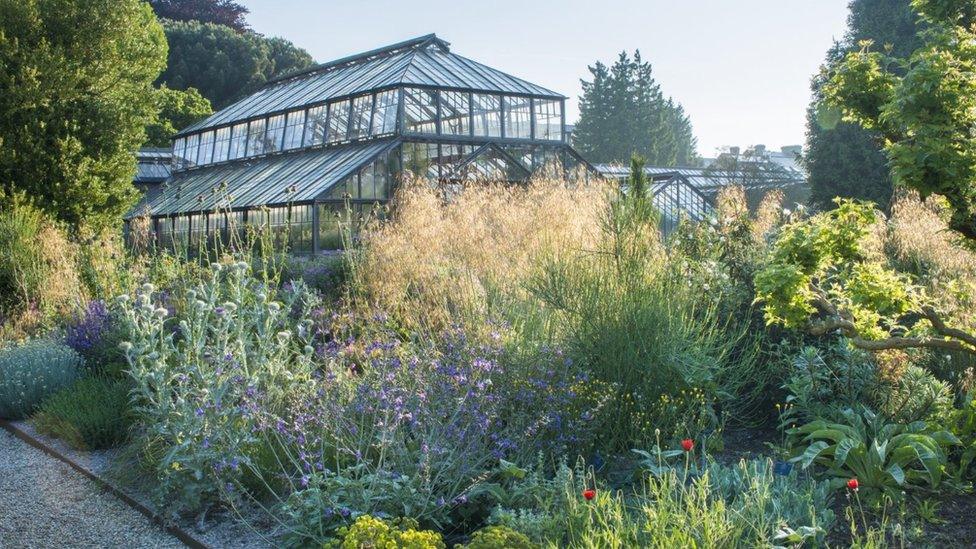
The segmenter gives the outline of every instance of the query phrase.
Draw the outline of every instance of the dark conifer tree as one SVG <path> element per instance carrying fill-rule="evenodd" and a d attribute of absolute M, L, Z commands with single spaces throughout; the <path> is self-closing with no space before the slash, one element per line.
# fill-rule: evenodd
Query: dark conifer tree
<path fill-rule="evenodd" d="M 811 204 L 817 208 L 828 209 L 834 207 L 833 198 L 838 196 L 870 200 L 885 208 L 889 204 L 892 192 L 892 181 L 879 136 L 857 125 L 831 120 L 818 108 L 824 77 L 823 72 L 812 79 L 813 101 L 808 111 L 807 150 L 804 159 L 811 187 Z M 853 0 L 850 4 L 847 35 L 828 52 L 824 70 L 828 70 L 863 40 L 872 40 L 876 45 L 891 47 L 893 55 L 906 58 L 918 45 L 916 17 L 910 5 L 912 0 Z"/>

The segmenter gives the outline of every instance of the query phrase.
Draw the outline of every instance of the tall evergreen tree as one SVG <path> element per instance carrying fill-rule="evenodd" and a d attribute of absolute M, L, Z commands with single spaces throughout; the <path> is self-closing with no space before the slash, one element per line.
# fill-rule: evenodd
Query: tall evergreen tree
<path fill-rule="evenodd" d="M 582 80 L 583 94 L 580 98 L 581 115 L 574 134 L 574 141 L 581 153 L 591 161 L 598 163 L 625 163 L 636 153 L 653 165 L 694 165 L 698 160 L 691 123 L 681 106 L 663 94 L 653 75 L 651 64 L 643 60 L 638 50 L 632 58 L 624 51 L 610 67 L 600 62 L 588 67 L 592 80 Z"/>
<path fill-rule="evenodd" d="M 145 140 L 145 127 L 154 120 L 156 112 L 152 83 L 163 68 L 166 58 L 166 42 L 162 29 L 149 6 L 140 0 L 0 0 L 0 205 L 24 197 L 55 218 L 73 225 L 107 226 L 117 222 L 138 197 L 132 182 L 136 167 L 133 153 Z"/>
<path fill-rule="evenodd" d="M 917 18 L 911 7 L 911 0 L 852 0 L 849 8 L 848 31 L 845 37 L 828 52 L 824 70 L 814 78 L 812 83 L 813 101 L 808 111 L 807 150 L 804 159 L 808 171 L 811 188 L 811 201 L 815 207 L 826 209 L 834 207 L 833 198 L 839 196 L 870 200 L 884 207 L 889 203 L 892 192 L 892 182 L 880 136 L 855 124 L 833 120 L 817 107 L 823 100 L 821 89 L 825 81 L 824 74 L 838 63 L 863 40 L 872 40 L 876 45 L 890 47 L 894 56 L 901 58 L 907 57 L 919 44 Z"/>

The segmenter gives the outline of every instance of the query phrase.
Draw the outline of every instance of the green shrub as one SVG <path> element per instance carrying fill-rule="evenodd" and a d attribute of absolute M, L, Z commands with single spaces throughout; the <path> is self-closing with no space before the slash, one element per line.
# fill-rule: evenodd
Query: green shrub
<path fill-rule="evenodd" d="M 32 414 L 47 396 L 69 385 L 77 379 L 82 365 L 82 358 L 75 351 L 64 345 L 47 340 L 36 340 L 0 351 L 0 418 L 15 419 L 22 419 Z"/>
<path fill-rule="evenodd" d="M 552 314 L 573 358 L 597 379 L 615 387 L 613 398 L 601 413 L 598 445 L 609 451 L 626 451 L 635 446 L 648 446 L 656 440 L 655 429 L 662 429 L 664 439 L 697 436 L 701 433 L 677 432 L 662 418 L 649 414 L 664 396 L 676 397 L 683 391 L 702 389 L 705 398 L 699 413 L 709 416 L 718 392 L 717 378 L 742 334 L 729 329 L 713 302 L 707 298 L 680 273 L 675 272 L 657 233 L 657 219 L 644 203 L 625 200 L 612 204 L 603 220 L 604 240 L 600 249 L 590 254 L 555 258 L 544 265 L 530 288 Z M 714 427 L 717 418 L 711 417 L 709 422 Z"/>
<path fill-rule="evenodd" d="M 510 494 L 492 514 L 490 521 L 524 533 L 532 541 L 550 547 L 754 547 L 775 545 L 788 531 L 804 539 L 822 539 L 834 522 L 828 483 L 815 481 L 796 472 L 784 477 L 774 476 L 770 461 L 744 461 L 732 467 L 713 463 L 704 468 L 700 477 L 688 474 L 683 465 L 646 478 L 640 486 L 616 492 L 600 485 L 591 472 L 562 466 L 553 478 L 545 479 L 534 470 L 510 488 Z M 595 496 L 589 501 L 582 495 L 587 488 L 595 490 Z"/>
<path fill-rule="evenodd" d="M 36 425 L 41 432 L 61 438 L 76 448 L 93 450 L 114 447 L 125 441 L 132 421 L 129 409 L 128 387 L 124 382 L 95 377 L 81 379 L 71 386 L 57 392 L 44 401 L 34 418 Z"/>
<path fill-rule="evenodd" d="M 339 539 L 326 546 L 336 549 L 378 549 L 382 548 L 399 549 L 444 549 L 446 546 L 438 533 L 427 530 L 420 530 L 416 521 L 409 519 L 398 519 L 388 522 L 366 515 L 358 517 L 351 526 L 342 528 L 338 531 Z"/>
<path fill-rule="evenodd" d="M 913 365 L 908 367 L 896 382 L 883 386 L 876 399 L 879 411 L 893 422 L 906 424 L 918 421 L 925 421 L 931 426 L 944 427 L 949 422 L 953 407 L 954 394 L 948 384 L 938 379 L 934 375 L 923 368 Z"/>
<path fill-rule="evenodd" d="M 536 549 L 540 547 L 538 544 L 534 543 L 525 535 L 505 526 L 489 526 L 474 533 L 469 543 L 457 546 L 460 549 Z"/>
<path fill-rule="evenodd" d="M 48 325 L 58 313 L 66 313 L 83 293 L 82 286 L 76 271 L 77 247 L 70 243 L 64 233 L 51 222 L 37 209 L 26 205 L 16 204 L 0 211 L 0 316 L 8 322 L 22 325 L 16 334 L 39 324 Z"/>
<path fill-rule="evenodd" d="M 807 468 L 814 464 L 823 465 L 834 487 L 842 487 L 852 478 L 857 478 L 860 487 L 867 489 L 870 496 L 877 496 L 880 492 L 895 500 L 901 500 L 904 488 L 923 486 L 934 489 L 940 487 L 947 461 L 945 448 L 961 442 L 948 431 L 930 431 L 924 422 L 905 424 L 890 423 L 884 418 L 864 408 L 860 413 L 850 409 L 843 412 L 844 421 L 834 423 L 824 420 L 817 420 L 789 431 L 791 435 L 801 437 L 806 447 L 792 460 Z"/>
<path fill-rule="evenodd" d="M 789 393 L 786 400 L 789 406 L 782 419 L 784 424 L 796 424 L 820 418 L 840 419 L 842 410 L 871 402 L 878 383 L 877 369 L 868 353 L 853 348 L 844 339 L 825 349 L 810 346 L 803 348 L 791 362 L 790 370 L 784 387 Z"/>

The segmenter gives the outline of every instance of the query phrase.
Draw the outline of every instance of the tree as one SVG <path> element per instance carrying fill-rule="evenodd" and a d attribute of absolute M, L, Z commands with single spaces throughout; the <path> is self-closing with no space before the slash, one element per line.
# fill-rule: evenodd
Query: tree
<path fill-rule="evenodd" d="M 164 33 L 148 5 L 138 0 L 0 0 L 0 200 L 8 204 L 22 196 L 55 218 L 73 225 L 107 226 L 116 223 L 138 198 L 132 182 L 136 167 L 133 152 L 145 141 L 145 128 L 154 118 L 152 83 L 164 66 L 167 51 Z"/>
<path fill-rule="evenodd" d="M 156 120 L 147 127 L 147 146 L 160 147 L 170 147 L 172 136 L 180 130 L 189 126 L 209 116 L 213 113 L 210 102 L 192 87 L 184 91 L 178 90 L 173 90 L 163 86 L 155 91 L 157 114 Z"/>
<path fill-rule="evenodd" d="M 591 81 L 582 81 L 583 93 L 580 99 L 581 116 L 574 133 L 574 141 L 583 155 L 593 163 L 623 163 L 629 161 L 633 153 L 642 156 L 652 165 L 693 165 L 698 162 L 695 139 L 690 121 L 681 106 L 669 98 L 665 98 L 653 76 L 651 64 L 643 61 L 638 50 L 632 59 L 624 51 L 610 68 L 600 62 L 588 68 L 592 77 Z"/>
<path fill-rule="evenodd" d="M 269 39 L 251 32 L 241 34 L 225 26 L 194 21 L 186 22 L 165 21 L 165 27 L 169 48 L 168 66 L 157 82 L 173 89 L 183 90 L 194 87 L 210 101 L 215 109 L 220 109 L 240 98 L 248 95 L 276 76 L 311 66 L 315 63 L 309 54 L 286 40 L 278 38 Z"/>
<path fill-rule="evenodd" d="M 890 47 L 892 56 L 903 58 L 908 56 L 918 45 L 916 16 L 910 5 L 910 0 L 853 0 L 850 4 L 847 35 L 828 52 L 825 67 L 812 81 L 813 100 L 807 114 L 807 150 L 804 159 L 809 176 L 812 205 L 822 209 L 832 208 L 835 196 L 869 200 L 885 208 L 892 196 L 892 182 L 880 135 L 856 124 L 831 120 L 830 113 L 819 108 L 823 98 L 822 89 L 826 81 L 825 75 L 842 60 L 847 53 L 854 51 L 861 40 L 871 40 Z"/>
<path fill-rule="evenodd" d="M 912 5 L 919 13 L 926 27 L 920 35 L 921 45 L 904 61 L 886 52 L 871 51 L 871 42 L 862 42 L 859 50 L 848 54 L 832 73 L 824 89 L 825 103 L 842 113 L 845 119 L 882 135 L 895 182 L 918 191 L 923 198 L 936 193 L 945 197 L 951 209 L 950 227 L 976 245 L 976 133 L 976 53 L 976 0 L 913 0 Z"/>
<path fill-rule="evenodd" d="M 248 26 L 244 18 L 250 12 L 247 8 L 231 0 L 149 0 L 152 8 L 160 18 L 178 21 L 196 21 L 226 26 L 231 28 L 240 33 L 248 32 Z"/>
<path fill-rule="evenodd" d="M 976 353 L 976 334 L 953 326 L 937 311 L 934 300 L 912 282 L 909 276 L 892 268 L 872 246 L 870 235 L 879 233 L 877 225 L 884 216 L 870 203 L 837 198 L 836 209 L 785 225 L 777 237 L 765 265 L 755 276 L 756 300 L 763 303 L 767 323 L 803 330 L 817 336 L 840 333 L 858 347 L 870 351 L 913 348 L 928 348 Z"/>

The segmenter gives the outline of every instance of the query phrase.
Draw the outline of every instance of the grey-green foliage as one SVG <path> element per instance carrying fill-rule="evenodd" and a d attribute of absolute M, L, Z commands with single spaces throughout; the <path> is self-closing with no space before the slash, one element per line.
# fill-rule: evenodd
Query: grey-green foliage
<path fill-rule="evenodd" d="M 895 383 L 882 385 L 875 399 L 880 412 L 894 422 L 909 424 L 916 421 L 925 421 L 934 426 L 944 426 L 949 422 L 953 407 L 954 394 L 948 384 L 938 379 L 931 373 L 923 368 L 913 365 L 908 367 Z"/>
<path fill-rule="evenodd" d="M 686 479 L 684 465 L 669 469 L 659 477 L 649 477 L 639 484 L 617 491 L 608 489 L 580 465 L 572 470 L 564 464 L 550 477 L 539 467 L 532 470 L 503 493 L 488 522 L 517 530 L 545 547 L 657 547 L 680 546 L 763 547 L 783 544 L 787 536 L 806 541 L 822 541 L 835 519 L 831 506 L 831 490 L 827 481 L 817 481 L 797 470 L 784 477 L 775 476 L 770 460 L 740 461 L 737 465 L 708 464 L 696 480 Z M 580 495 L 585 488 L 596 488 L 597 497 L 592 501 L 585 501 Z"/>
<path fill-rule="evenodd" d="M 79 376 L 83 360 L 75 351 L 64 345 L 48 340 L 34 340 L 27 343 L 0 351 L 0 418 L 11 419 L 21 419 L 33 413 L 46 397 L 74 382 Z"/>
<path fill-rule="evenodd" d="M 784 418 L 784 423 L 795 423 L 820 418 L 837 419 L 843 409 L 869 403 L 877 387 L 877 369 L 868 353 L 852 348 L 844 339 L 827 348 L 805 347 L 792 360 L 789 374 L 784 387 L 789 393 L 787 397 L 788 408 Z"/>

